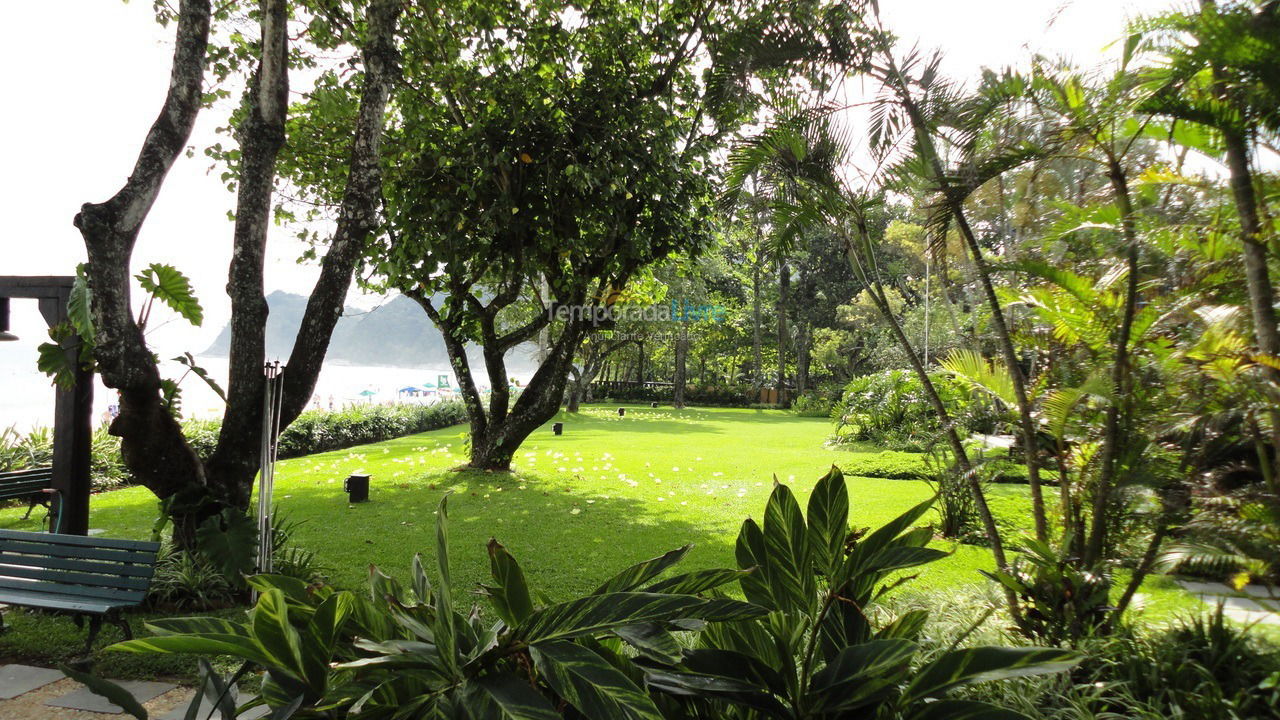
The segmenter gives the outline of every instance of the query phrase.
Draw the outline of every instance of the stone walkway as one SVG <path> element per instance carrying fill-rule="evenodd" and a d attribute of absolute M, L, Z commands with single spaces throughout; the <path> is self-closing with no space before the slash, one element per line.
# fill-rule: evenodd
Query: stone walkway
<path fill-rule="evenodd" d="M 1216 607 L 1220 602 L 1224 607 L 1224 613 L 1228 618 L 1244 623 L 1259 623 L 1280 625 L 1280 615 L 1275 610 L 1280 607 L 1280 597 L 1271 597 L 1265 588 L 1250 585 L 1237 592 L 1226 584 L 1177 580 L 1180 586 L 1207 604 Z"/>
<path fill-rule="evenodd" d="M 77 681 L 67 678 L 58 670 L 15 664 L 0 666 L 0 720 L 122 720 L 130 717 L 123 710 L 91 692 Z M 147 710 L 150 717 L 159 720 L 183 720 L 193 694 L 192 689 L 169 683 L 145 681 L 114 681 L 132 693 Z M 267 708 L 261 707 L 242 715 L 240 720 L 256 720 L 268 714 Z M 199 717 L 204 718 L 209 708 L 205 707 Z"/>

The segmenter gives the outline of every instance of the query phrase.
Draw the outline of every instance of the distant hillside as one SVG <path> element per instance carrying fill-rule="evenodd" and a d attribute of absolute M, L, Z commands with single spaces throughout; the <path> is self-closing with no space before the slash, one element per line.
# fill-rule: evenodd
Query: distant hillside
<path fill-rule="evenodd" d="M 409 298 L 398 296 L 369 312 L 347 307 L 336 325 L 325 360 L 345 364 L 401 367 L 432 367 L 447 366 L 449 362 L 442 336 L 419 305 Z M 287 359 L 306 307 L 307 297 L 276 291 L 267 296 L 269 313 L 266 331 L 266 354 L 268 358 Z M 224 327 L 203 356 L 226 357 L 229 351 L 230 325 Z M 509 360 L 512 373 L 522 373 L 530 369 L 526 349 L 517 349 Z M 473 371 L 484 374 L 478 352 L 470 353 Z"/>

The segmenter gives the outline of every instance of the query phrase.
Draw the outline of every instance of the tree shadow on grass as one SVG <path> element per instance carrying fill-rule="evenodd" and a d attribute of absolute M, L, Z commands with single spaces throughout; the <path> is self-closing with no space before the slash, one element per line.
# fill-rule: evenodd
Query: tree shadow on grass
<path fill-rule="evenodd" d="M 336 585 L 357 590 L 365 588 L 369 564 L 376 565 L 385 573 L 406 580 L 414 553 L 420 553 L 434 580 L 437 557 L 435 531 L 436 510 L 443 496 L 450 491 L 448 529 L 454 592 L 460 602 L 471 602 L 467 595 L 490 578 L 485 544 L 493 537 L 506 546 L 520 562 L 532 586 L 555 601 L 590 592 L 604 580 L 629 565 L 692 542 L 694 547 L 676 572 L 733 565 L 732 539 L 723 528 L 701 526 L 675 511 L 632 498 L 611 497 L 585 491 L 561 480 L 545 480 L 536 474 L 435 471 L 378 484 L 369 503 L 349 504 L 341 493 L 322 487 L 292 490 L 278 505 L 292 520 L 303 521 L 294 534 L 298 546 L 314 551 Z"/>

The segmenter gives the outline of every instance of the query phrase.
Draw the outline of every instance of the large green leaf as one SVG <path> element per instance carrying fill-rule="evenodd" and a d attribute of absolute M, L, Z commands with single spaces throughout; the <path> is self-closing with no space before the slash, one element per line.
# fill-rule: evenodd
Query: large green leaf
<path fill-rule="evenodd" d="M 936 697 L 958 686 L 1003 679 L 1060 672 L 1071 668 L 1081 660 L 1080 656 L 1072 651 L 1054 648 L 977 647 L 951 651 L 922 667 L 908 687 L 907 694 L 914 698 Z"/>
<path fill-rule="evenodd" d="M 465 695 L 469 702 L 481 694 L 491 702 L 492 707 L 472 716 L 499 720 L 561 720 L 561 716 L 554 708 L 547 699 L 534 690 L 526 681 L 515 675 L 507 673 L 485 675 L 467 681 L 468 691 Z"/>
<path fill-rule="evenodd" d="M 195 296 L 189 279 L 180 271 L 170 265 L 154 263 L 135 276 L 143 290 L 168 306 L 197 327 L 202 324 L 203 310 Z"/>
<path fill-rule="evenodd" d="M 448 554 L 447 505 L 449 494 L 445 493 L 438 506 L 436 521 L 437 548 L 436 549 L 440 586 L 436 596 L 436 613 L 432 629 L 434 641 L 447 668 L 457 673 L 457 642 L 452 603 L 450 570 Z"/>
<path fill-rule="evenodd" d="M 816 583 L 810 563 L 811 556 L 804 517 L 794 496 L 787 486 L 779 483 L 775 487 L 766 506 L 763 528 L 763 536 L 765 555 L 765 574 L 781 611 L 812 612 L 816 603 Z"/>
<path fill-rule="evenodd" d="M 624 592 L 634 590 L 659 575 L 664 571 L 679 562 L 693 546 L 685 545 L 662 555 L 628 567 L 605 582 L 593 591 L 592 595 L 597 595 L 614 592 Z"/>
<path fill-rule="evenodd" d="M 915 643 L 904 639 L 880 639 L 846 648 L 813 677 L 810 686 L 808 706 L 826 712 L 846 711 L 877 701 L 904 678 L 918 647 Z"/>
<path fill-rule="evenodd" d="M 128 690 L 113 682 L 85 673 L 74 670 L 65 665 L 59 665 L 59 669 L 68 677 L 82 684 L 93 693 L 104 698 L 139 720 L 148 720 L 148 712 Z"/>
<path fill-rule="evenodd" d="M 523 623 L 516 628 L 516 637 L 530 644 L 547 641 L 585 636 L 641 623 L 668 621 L 678 619 L 718 620 L 726 621 L 756 617 L 766 614 L 766 609 L 747 603 L 725 599 L 705 600 L 694 596 L 635 592 L 587 596 L 537 610 Z"/>
<path fill-rule="evenodd" d="M 620 671 L 598 655 L 585 648 L 566 641 L 538 643 L 531 647 L 531 654 L 536 666 L 550 686 L 587 718 L 600 718 L 638 720 L 661 720 L 662 715 L 647 694 Z"/>
<path fill-rule="evenodd" d="M 649 669 L 645 673 L 646 685 L 661 692 L 677 696 L 701 698 L 721 701 L 752 708 L 771 718 L 792 718 L 791 712 L 773 695 L 759 690 L 754 684 L 723 677 Z"/>
<path fill-rule="evenodd" d="M 82 262 L 76 269 L 76 273 L 69 296 L 67 309 L 69 321 L 76 332 L 85 342 L 92 344 L 95 340 L 96 333 L 91 314 L 91 302 L 90 293 L 85 272 L 85 266 Z"/>
<path fill-rule="evenodd" d="M 166 653 L 208 655 L 227 655 L 266 666 L 271 666 L 275 660 L 255 642 L 238 635 L 225 635 L 208 634 L 204 635 L 171 635 L 137 638 L 108 646 L 107 650 L 149 654 L 154 653 Z"/>
<path fill-rule="evenodd" d="M 745 575 L 755 570 L 717 569 L 705 569 L 674 576 L 654 583 L 642 590 L 646 592 L 660 593 L 687 594 L 692 595 L 701 593 L 741 579 Z"/>
<path fill-rule="evenodd" d="M 831 470 L 816 484 L 810 497 L 807 508 L 809 543 L 817 561 L 829 577 L 834 577 L 843 561 L 843 550 L 849 534 L 848 523 L 849 506 L 847 488 L 841 471 L 833 465 Z"/>
<path fill-rule="evenodd" d="M 228 578 L 234 582 L 241 582 L 244 577 L 252 573 L 255 569 L 258 540 L 258 527 L 255 519 L 231 507 L 219 514 L 206 518 L 196 530 L 196 543 L 198 551 L 204 556 Z"/>
<path fill-rule="evenodd" d="M 673 635 L 654 622 L 616 627 L 614 633 L 634 648 L 639 654 L 667 664 L 675 664 L 680 660 L 681 647 Z"/>
<path fill-rule="evenodd" d="M 768 580 L 766 568 L 766 555 L 764 545 L 763 533 L 759 525 L 752 518 L 747 518 L 742 524 L 736 542 L 735 550 L 737 563 L 741 569 L 753 571 L 740 577 L 740 584 L 746 598 L 751 602 L 776 610 L 780 606 L 774 598 L 772 586 Z"/>
<path fill-rule="evenodd" d="M 288 606 L 284 594 L 279 590 L 270 590 L 260 596 L 252 612 L 251 618 L 253 637 L 271 659 L 271 666 L 281 669 L 300 680 L 304 680 L 302 656 L 302 640 L 297 630 L 290 622 L 288 615 Z"/>
<path fill-rule="evenodd" d="M 525 620 L 533 611 L 533 602 L 523 573 L 517 561 L 496 539 L 490 539 L 487 548 L 494 585 L 482 585 L 484 593 L 489 597 L 498 616 L 509 626 L 513 626 Z"/>

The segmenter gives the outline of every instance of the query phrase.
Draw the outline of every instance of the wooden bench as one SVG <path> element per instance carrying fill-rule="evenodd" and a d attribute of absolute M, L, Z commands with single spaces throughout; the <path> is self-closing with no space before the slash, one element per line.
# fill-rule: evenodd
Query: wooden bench
<path fill-rule="evenodd" d="M 24 520 L 28 518 L 37 504 L 48 506 L 53 493 L 52 484 L 52 468 L 42 467 L 0 473 L 0 501 L 14 499 L 28 499 L 29 505 Z"/>
<path fill-rule="evenodd" d="M 159 543 L 0 529 L 0 603 L 72 614 L 78 626 L 82 626 L 84 617 L 90 618 L 89 633 L 85 647 L 86 654 L 90 651 L 104 619 L 120 627 L 126 639 L 132 639 L 132 631 L 122 615 L 123 610 L 137 606 L 144 600 L 155 568 Z M 4 621 L 0 616 L 0 630 Z"/>

